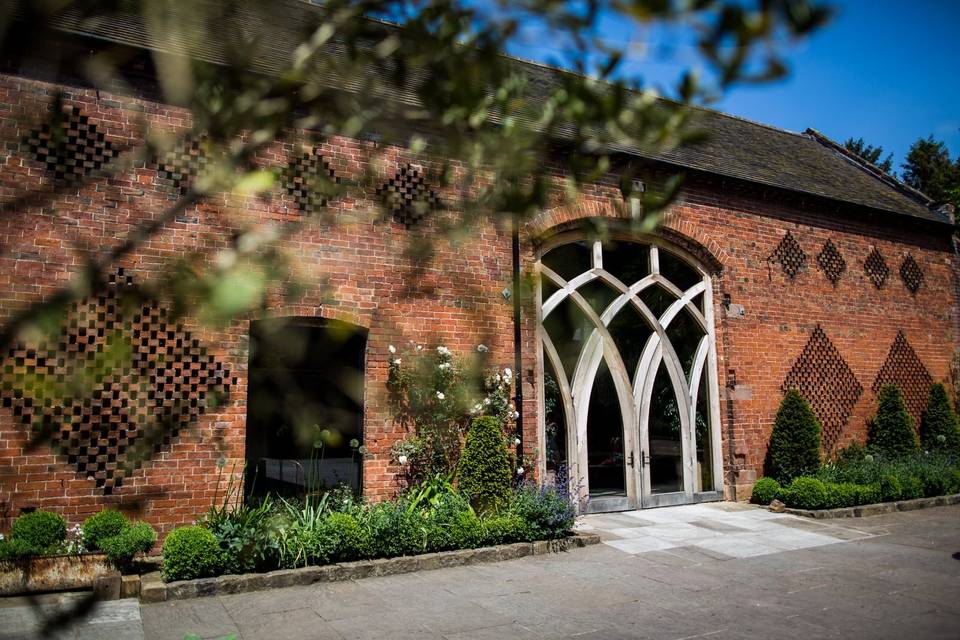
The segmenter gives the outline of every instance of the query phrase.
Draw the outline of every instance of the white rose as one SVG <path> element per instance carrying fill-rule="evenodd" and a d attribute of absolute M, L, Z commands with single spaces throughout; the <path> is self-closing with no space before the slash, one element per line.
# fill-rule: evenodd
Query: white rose
<path fill-rule="evenodd" d="M 444 400 L 446 395 L 439 391 L 437 391 L 436 394 L 437 399 L 442 400 Z"/>
<path fill-rule="evenodd" d="M 485 353 L 489 351 L 489 348 L 485 345 L 480 343 L 477 347 L 477 351 L 481 353 Z"/>
<path fill-rule="evenodd" d="M 404 465 L 407 463 L 407 456 L 405 455 L 400 455 L 399 457 L 398 455 L 398 460 L 399 464 Z"/>
<path fill-rule="evenodd" d="M 520 415 L 518 411 L 513 411 L 512 416 L 515 419 L 519 418 Z"/>
<path fill-rule="evenodd" d="M 445 356 L 449 356 L 451 353 L 449 349 L 444 346 L 437 346 L 437 351 L 440 355 Z"/>
<path fill-rule="evenodd" d="M 518 467 L 517 472 L 518 475 L 523 475 L 525 472 L 523 468 L 524 467 Z"/>
<path fill-rule="evenodd" d="M 516 439 L 515 437 L 514 444 L 515 446 L 519 446 L 521 444 L 521 440 L 518 436 Z"/>
<path fill-rule="evenodd" d="M 393 360 L 393 362 L 394 364 L 399 365 L 401 364 L 402 360 L 401 358 L 397 358 Z"/>
<path fill-rule="evenodd" d="M 394 354 L 396 353 L 396 349 L 394 345 L 389 345 L 388 348 L 388 350 L 390 354 Z"/>

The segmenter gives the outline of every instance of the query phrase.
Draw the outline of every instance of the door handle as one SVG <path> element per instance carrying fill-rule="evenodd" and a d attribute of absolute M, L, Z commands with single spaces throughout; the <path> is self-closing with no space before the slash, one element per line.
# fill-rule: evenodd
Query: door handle
<path fill-rule="evenodd" d="M 632 450 L 629 455 L 628 461 L 628 465 L 632 468 L 633 468 L 635 464 L 635 460 L 634 453 Z"/>
<path fill-rule="evenodd" d="M 648 466 L 650 463 L 650 459 L 649 455 L 645 452 L 641 451 L 641 466 Z"/>

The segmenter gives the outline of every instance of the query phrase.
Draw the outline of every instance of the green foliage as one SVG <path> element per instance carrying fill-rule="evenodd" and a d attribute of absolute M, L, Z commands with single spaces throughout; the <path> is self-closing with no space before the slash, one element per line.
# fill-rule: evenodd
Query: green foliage
<path fill-rule="evenodd" d="M 7 561 L 11 561 L 29 558 L 38 555 L 41 551 L 24 541 L 16 539 L 0 540 L 0 562 Z"/>
<path fill-rule="evenodd" d="M 483 542 L 483 529 L 482 524 L 465 498 L 457 493 L 450 492 L 443 495 L 434 508 L 427 511 L 425 515 L 427 531 L 427 551 L 437 551 L 477 547 Z"/>
<path fill-rule="evenodd" d="M 166 537 L 162 549 L 163 556 L 162 573 L 164 581 L 187 580 L 218 575 L 223 571 L 224 565 L 223 553 L 218 540 L 210 530 L 204 527 L 195 525 L 176 528 Z"/>
<path fill-rule="evenodd" d="M 119 535 L 131 526 L 124 514 L 114 509 L 106 509 L 88 517 L 82 524 L 82 530 L 85 543 L 90 550 L 102 550 L 101 541 Z"/>
<path fill-rule="evenodd" d="M 369 534 L 364 557 L 387 557 L 418 554 L 426 552 L 428 526 L 425 512 L 421 510 L 408 511 L 403 504 L 384 502 L 374 505 L 363 514 L 363 523 Z"/>
<path fill-rule="evenodd" d="M 368 547 L 367 532 L 363 529 L 355 516 L 349 513 L 335 512 L 326 517 L 324 528 L 333 544 L 333 549 L 331 555 L 334 561 L 349 561 L 361 558 Z"/>
<path fill-rule="evenodd" d="M 41 553 L 51 550 L 66 539 L 66 523 L 61 515 L 48 511 L 40 510 L 21 515 L 13 523 L 11 529 L 11 538 Z"/>
<path fill-rule="evenodd" d="M 949 151 L 943 142 L 936 140 L 932 135 L 918 140 L 911 146 L 905 161 L 902 165 L 904 182 L 925 194 L 937 202 L 950 202 L 960 208 L 960 199 L 956 199 L 956 191 L 960 184 L 960 162 L 956 163 L 950 159 Z"/>
<path fill-rule="evenodd" d="M 511 511 L 524 520 L 530 539 L 550 539 L 562 537 L 572 529 L 575 521 L 576 510 L 571 496 L 560 487 L 545 485 L 538 487 L 532 483 L 527 483 L 518 488 L 514 493 Z"/>
<path fill-rule="evenodd" d="M 512 477 L 510 461 L 504 440 L 502 427 L 493 416 L 482 416 L 475 419 L 467 435 L 466 442 L 458 469 L 458 488 L 470 501 L 475 510 L 482 514 L 493 513 L 506 506 L 510 498 Z"/>
<path fill-rule="evenodd" d="M 211 508 L 206 517 L 201 524 L 212 532 L 218 541 L 224 554 L 225 569 L 230 573 L 239 573 L 272 569 L 278 567 L 279 545 L 273 519 L 275 512 L 274 503 L 268 498 L 254 505 L 240 504 L 232 508 Z"/>
<path fill-rule="evenodd" d="M 794 389 L 787 391 L 776 414 L 767 455 L 767 475 L 776 479 L 782 483 L 787 483 L 796 477 L 816 472 L 820 464 L 820 424 L 806 400 Z"/>
<path fill-rule="evenodd" d="M 907 411 L 902 393 L 896 385 L 886 384 L 880 387 L 877 397 L 878 406 L 876 414 L 869 426 L 868 439 L 868 446 L 886 456 L 893 457 L 906 455 L 916 452 L 918 446 L 914 426 L 914 420 Z"/>
<path fill-rule="evenodd" d="M 126 567 L 137 553 L 146 553 L 156 544 L 157 538 L 156 532 L 148 523 L 138 522 L 128 526 L 118 534 L 110 537 L 100 539 L 99 547 L 117 566 Z"/>
<path fill-rule="evenodd" d="M 923 448 L 928 451 L 939 451 L 960 457 L 960 421 L 951 404 L 944 385 L 939 383 L 931 385 L 927 406 L 922 418 L 920 426 L 920 435 Z"/>
<path fill-rule="evenodd" d="M 866 161 L 872 164 L 885 173 L 891 174 L 892 168 L 893 153 L 889 153 L 886 157 L 881 160 L 883 153 L 883 147 L 868 144 L 861 138 L 854 139 L 851 137 L 844 142 L 844 147 Z"/>
<path fill-rule="evenodd" d="M 527 523 L 522 517 L 515 513 L 508 513 L 503 515 L 496 516 L 482 521 L 483 529 L 483 539 L 485 545 L 494 545 L 512 543 L 527 540 L 532 537 Z"/>
<path fill-rule="evenodd" d="M 826 485 L 820 479 L 809 477 L 797 477 L 781 492 L 781 498 L 788 507 L 803 509 L 821 509 L 826 507 L 828 503 L 828 497 Z"/>
<path fill-rule="evenodd" d="M 852 442 L 852 443 L 838 451 L 836 457 L 839 462 L 862 462 L 868 454 L 868 449 L 863 445 L 858 442 Z"/>
<path fill-rule="evenodd" d="M 762 505 L 769 505 L 773 500 L 777 498 L 781 490 L 781 486 L 779 482 L 773 478 L 767 477 L 761 477 L 753 486 L 751 497 L 751 502 Z"/>

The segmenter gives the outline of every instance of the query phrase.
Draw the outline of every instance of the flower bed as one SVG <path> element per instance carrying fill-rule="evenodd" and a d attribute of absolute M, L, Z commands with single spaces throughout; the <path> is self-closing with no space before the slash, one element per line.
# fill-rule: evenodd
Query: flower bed
<path fill-rule="evenodd" d="M 768 504 L 775 498 L 791 508 L 806 510 L 834 509 L 950 495 L 960 493 L 960 462 L 953 455 L 938 453 L 918 453 L 892 458 L 885 458 L 879 454 L 868 454 L 823 465 L 816 473 L 795 478 L 785 487 L 772 478 L 761 478 L 754 487 L 752 500 L 759 504 Z"/>
<path fill-rule="evenodd" d="M 114 510 L 106 510 L 89 517 L 82 525 L 76 525 L 68 530 L 64 518 L 58 514 L 43 510 L 23 514 L 14 521 L 9 540 L 0 536 L 0 595 L 54 591 L 91 587 L 99 578 L 129 567 L 135 555 L 149 550 L 156 542 L 156 532 L 144 522 L 130 523 L 123 514 Z"/>
<path fill-rule="evenodd" d="M 336 492 L 302 502 L 269 499 L 259 504 L 215 509 L 196 525 L 171 531 L 163 545 L 163 579 L 168 582 L 243 573 L 260 572 L 469 549 L 514 543 L 566 538 L 574 523 L 574 508 L 567 495 L 557 488 L 526 485 L 511 491 L 508 499 L 498 510 L 478 515 L 468 500 L 441 477 L 412 488 L 395 501 L 366 505 L 347 494 Z"/>

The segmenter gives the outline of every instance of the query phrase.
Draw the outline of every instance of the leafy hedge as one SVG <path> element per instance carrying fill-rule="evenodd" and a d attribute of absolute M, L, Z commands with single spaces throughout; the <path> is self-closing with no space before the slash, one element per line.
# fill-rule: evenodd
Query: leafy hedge
<path fill-rule="evenodd" d="M 791 508 L 810 509 L 828 509 L 960 493 L 960 460 L 952 456 L 934 453 L 917 453 L 899 458 L 884 458 L 879 454 L 866 454 L 863 459 L 841 459 L 834 463 L 825 464 L 815 475 L 798 477 L 782 488 L 774 479 L 762 478 L 754 485 L 752 501 L 759 504 L 769 504 L 775 497 Z"/>
<path fill-rule="evenodd" d="M 821 428 L 818 420 L 807 402 L 798 391 L 792 389 L 787 391 L 776 414 L 767 455 L 767 474 L 781 482 L 788 482 L 798 476 L 815 472 L 820 464 Z"/>
<path fill-rule="evenodd" d="M 262 571 L 361 559 L 399 556 L 559 537 L 569 532 L 574 523 L 574 505 L 565 491 L 552 487 L 522 486 L 507 493 L 499 509 L 480 517 L 463 494 L 448 483 L 434 479 L 410 490 L 394 501 L 368 505 L 353 500 L 338 504 L 313 498 L 305 503 L 279 501 L 227 510 L 215 509 L 199 526 L 177 529 L 168 536 L 163 548 L 163 574 L 165 580 L 181 580 L 231 571 L 251 565 L 243 560 L 254 546 L 261 561 L 249 570 Z M 232 545 L 233 540 L 256 541 L 248 545 Z M 261 515 L 251 519 L 251 509 Z"/>
<path fill-rule="evenodd" d="M 872 449 L 890 457 L 904 456 L 916 452 L 918 447 L 913 418 L 907 411 L 902 393 L 896 385 L 886 384 L 880 387 L 877 397 L 877 413 L 869 425 L 867 445 Z"/>

